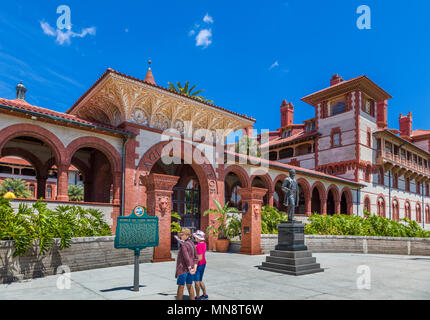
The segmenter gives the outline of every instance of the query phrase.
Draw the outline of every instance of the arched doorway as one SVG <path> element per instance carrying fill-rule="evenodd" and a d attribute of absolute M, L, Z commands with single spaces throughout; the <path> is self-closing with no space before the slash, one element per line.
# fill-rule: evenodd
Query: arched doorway
<path fill-rule="evenodd" d="M 78 170 L 69 172 L 68 183 L 69 181 L 69 190 L 81 190 L 83 197 L 82 201 L 86 202 L 107 203 L 113 203 L 113 191 L 114 175 L 111 163 L 105 153 L 93 147 L 84 147 L 77 150 L 71 157 L 71 164 Z M 79 199 L 81 197 L 77 197 L 73 200 Z"/>
<path fill-rule="evenodd" d="M 327 198 L 327 215 L 333 215 L 336 213 L 335 204 L 336 206 L 335 199 L 335 198 L 332 190 L 329 190 Z"/>
<path fill-rule="evenodd" d="M 322 214 L 321 207 L 321 200 L 320 193 L 317 187 L 314 187 L 312 192 L 311 203 L 311 210 L 312 214 L 316 213 L 318 214 Z"/>
<path fill-rule="evenodd" d="M 340 206 L 341 214 L 350 214 L 348 208 L 348 204 L 347 197 L 345 193 L 346 192 L 343 192 L 341 197 Z"/>

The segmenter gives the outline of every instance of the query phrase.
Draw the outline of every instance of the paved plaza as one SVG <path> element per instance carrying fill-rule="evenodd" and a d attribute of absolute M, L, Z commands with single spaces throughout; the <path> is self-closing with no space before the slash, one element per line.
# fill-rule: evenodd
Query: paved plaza
<path fill-rule="evenodd" d="M 256 267 L 265 261 L 265 256 L 248 256 L 236 254 L 208 252 L 207 257 L 208 265 L 206 270 L 205 279 L 210 300 L 259 300 L 336 299 L 430 299 L 430 258 L 426 257 L 319 253 L 314 255 L 326 272 L 297 277 L 262 271 Z M 71 288 L 62 290 L 57 288 L 58 275 L 0 286 L 0 300 L 96 300 L 103 299 L 118 300 L 129 299 L 162 300 L 174 300 L 176 295 L 176 282 L 174 278 L 175 262 L 153 264 L 149 263 L 140 265 L 140 292 L 134 292 L 130 290 L 133 283 L 133 265 L 75 272 L 71 274 Z M 363 265 L 368 266 L 370 271 L 371 289 L 357 289 L 357 279 L 363 274 L 357 272 L 357 268 Z"/>

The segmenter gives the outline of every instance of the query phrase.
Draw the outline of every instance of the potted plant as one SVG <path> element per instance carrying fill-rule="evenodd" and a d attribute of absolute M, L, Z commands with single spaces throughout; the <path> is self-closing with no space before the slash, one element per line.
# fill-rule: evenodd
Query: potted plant
<path fill-rule="evenodd" d="M 214 200 L 214 202 L 216 205 L 217 209 L 210 209 L 204 212 L 204 216 L 211 214 L 215 214 L 216 218 L 212 221 L 219 222 L 215 225 L 211 225 L 208 227 L 206 232 L 216 237 L 215 245 L 217 252 L 227 252 L 229 245 L 230 241 L 231 231 L 228 224 L 228 213 L 241 213 L 238 209 L 230 207 L 228 202 L 222 207 L 218 201 Z"/>

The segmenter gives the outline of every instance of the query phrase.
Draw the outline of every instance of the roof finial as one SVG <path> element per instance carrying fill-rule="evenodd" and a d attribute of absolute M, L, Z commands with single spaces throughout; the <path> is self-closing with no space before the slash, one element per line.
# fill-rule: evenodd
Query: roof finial
<path fill-rule="evenodd" d="M 145 78 L 144 81 L 151 84 L 156 85 L 152 72 L 151 68 L 152 62 L 150 58 L 148 61 L 148 70 Z"/>
<path fill-rule="evenodd" d="M 21 100 L 25 101 L 25 95 L 27 90 L 25 86 L 24 87 L 23 82 L 22 80 L 19 82 L 21 83 L 16 86 L 16 98 L 17 100 Z"/>

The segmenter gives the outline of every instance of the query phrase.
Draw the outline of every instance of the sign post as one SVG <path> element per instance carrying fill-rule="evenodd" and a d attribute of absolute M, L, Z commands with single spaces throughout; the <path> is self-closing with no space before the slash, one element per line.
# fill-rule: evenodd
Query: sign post
<path fill-rule="evenodd" d="M 139 265 L 140 251 L 145 248 L 150 247 L 155 247 L 159 245 L 159 221 L 158 217 L 147 216 L 147 208 L 141 206 L 136 206 L 131 215 L 126 217 L 122 216 L 118 217 L 117 220 L 116 234 L 114 247 L 117 249 L 128 249 L 133 250 L 135 259 L 134 264 L 134 284 L 133 291 L 139 292 Z"/>

